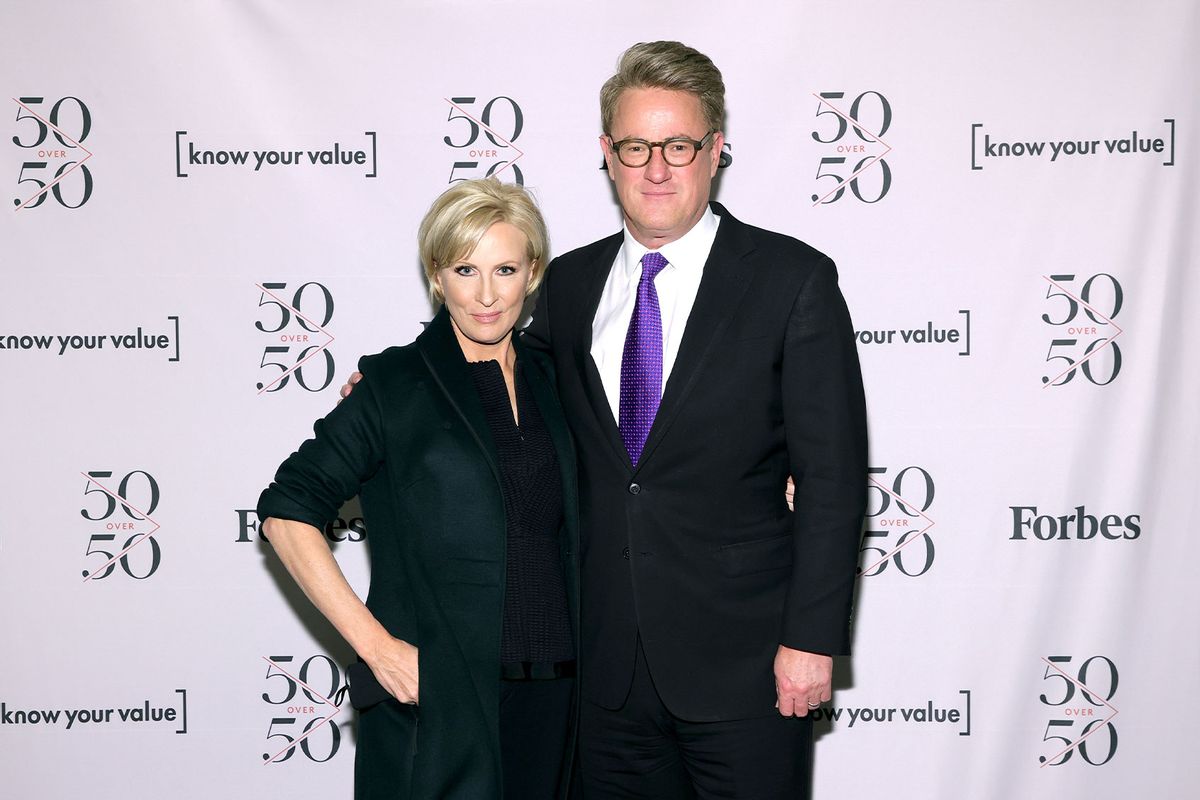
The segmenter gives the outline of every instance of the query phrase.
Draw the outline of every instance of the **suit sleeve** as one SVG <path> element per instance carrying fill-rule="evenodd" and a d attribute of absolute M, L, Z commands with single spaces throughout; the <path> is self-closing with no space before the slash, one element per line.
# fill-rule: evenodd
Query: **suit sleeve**
<path fill-rule="evenodd" d="M 272 483 L 260 496 L 256 510 L 260 521 L 270 517 L 299 521 L 321 529 L 336 517 L 340 506 L 358 493 L 362 485 L 378 470 L 383 458 L 383 434 L 377 396 L 369 359 L 360 360 L 359 369 L 365 374 L 353 393 L 336 406 L 330 414 L 314 423 L 314 437 L 305 441 L 279 468 Z"/>
<path fill-rule="evenodd" d="M 781 632 L 781 643 L 791 648 L 833 655 L 850 653 L 850 621 L 866 492 L 867 446 L 865 399 L 850 315 L 837 284 L 836 267 L 824 257 L 802 286 L 789 316 L 782 371 L 784 421 L 791 471 L 796 483 L 794 525 L 794 558 Z"/>

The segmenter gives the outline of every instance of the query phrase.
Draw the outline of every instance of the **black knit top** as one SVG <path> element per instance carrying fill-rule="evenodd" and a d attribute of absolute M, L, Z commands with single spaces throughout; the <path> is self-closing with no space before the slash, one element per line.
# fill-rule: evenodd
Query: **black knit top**
<path fill-rule="evenodd" d="M 572 639 L 559 536 L 563 521 L 563 488 L 554 446 L 518 363 L 515 368 L 515 377 L 519 426 L 514 421 L 506 384 L 498 361 L 468 362 L 498 452 L 506 519 L 506 574 L 501 643 L 501 664 L 565 662 L 574 659 Z"/>

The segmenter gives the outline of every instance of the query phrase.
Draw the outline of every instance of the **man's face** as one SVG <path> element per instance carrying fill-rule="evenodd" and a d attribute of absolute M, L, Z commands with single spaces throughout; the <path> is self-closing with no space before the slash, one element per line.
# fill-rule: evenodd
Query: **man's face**
<path fill-rule="evenodd" d="M 653 250 L 678 239 L 690 230 L 702 216 L 709 200 L 712 179 L 716 173 L 724 134 L 716 132 L 690 165 L 674 168 L 664 161 L 661 148 L 654 148 L 650 160 L 645 166 L 634 168 L 623 166 L 610 144 L 631 137 L 656 142 L 679 136 L 701 141 L 708 131 L 698 96 L 685 92 L 643 88 L 625 90 L 618 99 L 612 123 L 611 140 L 606 136 L 600 137 L 609 175 L 614 182 L 628 227 L 635 240 Z"/>

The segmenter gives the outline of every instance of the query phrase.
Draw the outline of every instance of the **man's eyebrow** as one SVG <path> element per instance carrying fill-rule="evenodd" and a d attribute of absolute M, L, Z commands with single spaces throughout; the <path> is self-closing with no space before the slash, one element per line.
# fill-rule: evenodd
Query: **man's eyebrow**
<path fill-rule="evenodd" d="M 676 133 L 668 136 L 661 140 L 652 140 L 646 137 L 633 135 L 621 137 L 612 137 L 614 141 L 623 141 L 632 139 L 636 139 L 647 142 L 654 141 L 668 141 L 674 139 L 687 139 L 695 141 L 700 141 L 689 134 L 685 133 Z"/>

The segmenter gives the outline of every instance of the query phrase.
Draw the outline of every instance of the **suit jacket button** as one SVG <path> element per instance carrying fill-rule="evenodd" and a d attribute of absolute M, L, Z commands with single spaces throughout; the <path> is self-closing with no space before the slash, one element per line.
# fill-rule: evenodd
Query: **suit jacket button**
<path fill-rule="evenodd" d="M 625 560 L 629 560 L 631 556 L 629 547 L 625 547 L 622 551 L 622 556 Z"/>
<path fill-rule="evenodd" d="M 629 485 L 628 490 L 630 494 L 636 495 L 641 492 L 642 488 L 639 483 L 633 483 Z"/>

